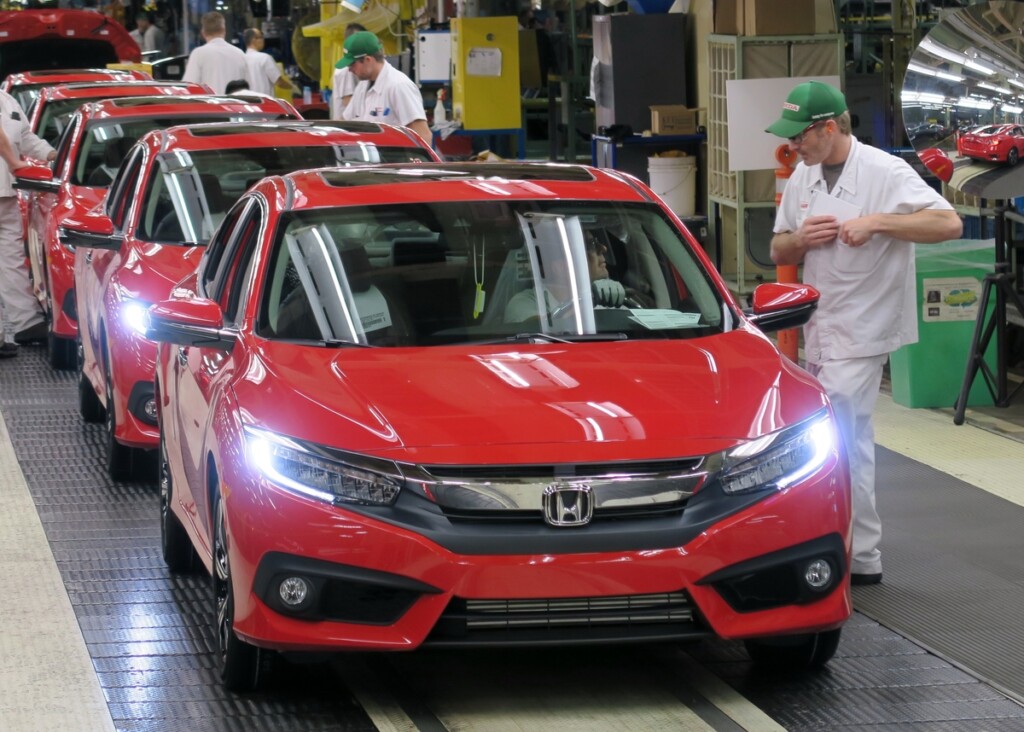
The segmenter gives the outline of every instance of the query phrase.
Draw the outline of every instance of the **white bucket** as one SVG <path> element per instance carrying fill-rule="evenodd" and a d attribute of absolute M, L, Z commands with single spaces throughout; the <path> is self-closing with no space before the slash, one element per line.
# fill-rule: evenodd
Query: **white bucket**
<path fill-rule="evenodd" d="M 692 156 L 684 157 L 648 157 L 648 171 L 652 190 L 680 217 L 690 217 L 695 214 L 696 192 L 696 159 Z"/>

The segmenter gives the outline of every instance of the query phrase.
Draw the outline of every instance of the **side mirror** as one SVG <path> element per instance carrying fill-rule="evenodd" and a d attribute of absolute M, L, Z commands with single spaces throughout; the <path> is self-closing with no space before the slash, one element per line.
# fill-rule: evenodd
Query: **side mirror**
<path fill-rule="evenodd" d="M 237 340 L 237 332 L 224 328 L 223 313 L 218 303 L 212 300 L 200 298 L 164 300 L 149 307 L 149 320 L 145 335 L 147 339 L 162 343 L 213 348 L 229 351 L 233 348 Z"/>
<path fill-rule="evenodd" d="M 13 187 L 20 190 L 29 190 L 47 193 L 56 193 L 60 187 L 60 182 L 53 179 L 53 172 L 49 166 L 38 164 L 29 164 L 13 171 L 14 178 Z"/>
<path fill-rule="evenodd" d="M 73 248 L 81 247 L 114 250 L 119 250 L 123 240 L 121 234 L 114 231 L 113 223 L 99 207 L 89 212 L 83 217 L 75 219 L 66 218 L 58 230 L 59 241 L 64 245 Z"/>
<path fill-rule="evenodd" d="M 751 295 L 752 308 L 745 313 L 751 322 L 764 332 L 800 327 L 806 323 L 816 309 L 820 296 L 819 292 L 811 286 L 799 284 L 767 283 L 758 286 Z"/>

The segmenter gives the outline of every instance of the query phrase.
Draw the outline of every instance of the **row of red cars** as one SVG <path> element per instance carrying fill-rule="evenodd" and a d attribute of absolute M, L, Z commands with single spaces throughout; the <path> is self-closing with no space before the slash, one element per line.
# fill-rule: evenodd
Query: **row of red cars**
<path fill-rule="evenodd" d="M 625 174 L 583 166 L 527 163 L 443 163 L 415 134 L 384 125 L 295 121 L 286 103 L 264 99 L 210 97 L 181 86 L 162 93 L 87 102 L 62 122 L 55 163 L 18 171 L 29 202 L 34 277 L 51 324 L 51 364 L 79 368 L 81 416 L 106 423 L 109 473 L 123 478 L 138 450 L 158 450 L 162 547 L 171 571 L 210 571 L 222 678 L 231 690 L 253 689 L 273 653 L 520 645 L 682 641 L 714 636 L 743 639 L 755 661 L 801 668 L 821 666 L 833 656 L 851 607 L 848 573 L 850 518 L 848 470 L 828 400 L 814 378 L 780 354 L 764 331 L 801 325 L 815 309 L 817 292 L 799 285 L 762 284 L 744 310 L 678 217 L 645 184 Z M 617 281 L 625 296 L 612 306 L 600 297 Z"/>

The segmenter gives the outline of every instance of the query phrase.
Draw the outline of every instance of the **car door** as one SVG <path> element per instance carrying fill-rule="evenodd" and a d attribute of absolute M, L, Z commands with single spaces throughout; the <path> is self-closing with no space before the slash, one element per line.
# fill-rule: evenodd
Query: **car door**
<path fill-rule="evenodd" d="M 229 352 L 220 349 L 194 346 L 179 346 L 175 348 L 174 393 L 170 403 L 175 415 L 182 468 L 195 505 L 193 519 L 202 522 L 203 530 L 195 531 L 204 541 L 208 540 L 211 522 L 209 497 L 207 491 L 207 455 L 217 453 L 212 444 L 214 411 L 225 390 L 238 361 L 246 357 L 238 347 Z M 262 208 L 250 198 L 244 198 L 229 212 L 209 243 L 199 273 L 198 289 L 201 295 L 220 302 L 224 315 L 224 328 L 238 328 L 241 311 L 243 279 L 248 276 L 248 264 L 256 248 L 263 218 Z"/>
<path fill-rule="evenodd" d="M 94 248 L 81 248 L 76 251 L 75 266 L 76 300 L 80 336 L 83 353 L 83 372 L 96 388 L 102 399 L 106 396 L 100 386 L 103 382 L 103 368 L 105 356 L 102 351 L 102 314 L 106 282 L 121 258 L 121 251 L 117 251 Z M 107 197 L 104 208 L 112 223 L 114 232 L 124 235 L 138 195 L 137 189 L 145 179 L 144 175 L 145 161 L 143 152 L 140 148 L 133 151 L 113 182 Z"/>

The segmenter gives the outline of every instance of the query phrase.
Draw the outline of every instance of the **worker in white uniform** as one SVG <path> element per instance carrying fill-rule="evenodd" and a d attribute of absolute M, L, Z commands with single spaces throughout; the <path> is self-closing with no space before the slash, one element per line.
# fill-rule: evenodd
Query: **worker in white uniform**
<path fill-rule="evenodd" d="M 807 369 L 816 376 L 829 395 L 850 462 L 853 520 L 851 583 L 857 585 L 876 584 L 882 580 L 881 523 L 875 506 L 875 463 L 872 415 L 888 353 L 917 340 L 916 283 L 914 243 L 936 243 L 962 236 L 962 222 L 949 204 L 902 159 L 861 143 L 851 134 L 851 120 L 843 93 L 828 84 L 812 81 L 796 85 L 783 104 L 781 117 L 766 130 L 785 139 L 801 159 L 786 185 L 777 215 L 771 247 L 772 261 L 779 265 L 803 264 L 803 281 L 822 293 L 816 312 L 804 329 L 804 351 Z"/>
<path fill-rule="evenodd" d="M 359 81 L 349 104 L 342 113 L 342 119 L 364 121 L 406 126 L 415 132 L 429 145 L 433 140 L 427 121 L 421 93 L 414 83 L 403 73 L 394 67 L 385 59 L 382 44 L 372 32 L 362 31 L 354 34 L 344 41 L 344 56 L 338 63 L 338 68 L 350 68 Z"/>
<path fill-rule="evenodd" d="M 0 302 L 3 342 L 0 346 L 0 357 L 10 357 L 18 354 L 17 344 L 46 340 L 47 327 L 38 302 L 32 291 L 25 259 L 23 219 L 13 184 L 12 171 L 22 166 L 21 156 L 52 161 L 56 154 L 51 146 L 32 132 L 24 111 L 13 97 L 5 92 L 0 91 L 0 126 L 4 139 L 0 144 L 0 220 Z"/>
<path fill-rule="evenodd" d="M 153 23 L 151 15 L 145 11 L 135 16 L 136 28 L 130 32 L 131 37 L 136 41 L 143 53 L 152 52 L 165 52 L 165 35 L 162 29 Z"/>
<path fill-rule="evenodd" d="M 336 65 L 332 80 L 332 89 L 330 109 L 330 119 L 341 120 L 343 111 L 350 101 L 359 80 L 355 76 L 349 66 L 340 67 L 340 61 Z M 357 23 L 349 23 L 344 30 L 346 39 L 357 32 L 366 31 L 365 27 Z"/>
<path fill-rule="evenodd" d="M 245 53 L 225 40 L 226 24 L 223 14 L 212 10 L 202 16 L 200 33 L 205 42 L 190 53 L 183 76 L 184 81 L 206 84 L 215 94 L 225 94 L 228 81 L 244 79 L 250 83 Z"/>
<path fill-rule="evenodd" d="M 248 69 L 249 90 L 270 96 L 274 95 L 276 87 L 284 92 L 301 93 L 283 72 L 271 55 L 263 51 L 265 44 L 263 32 L 256 28 L 248 28 L 243 33 L 243 41 L 246 45 L 245 58 Z"/>

